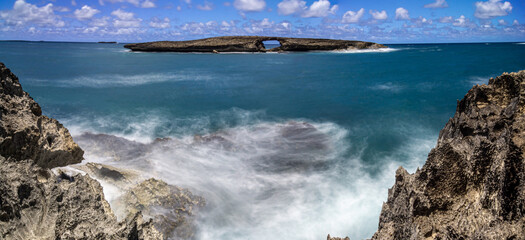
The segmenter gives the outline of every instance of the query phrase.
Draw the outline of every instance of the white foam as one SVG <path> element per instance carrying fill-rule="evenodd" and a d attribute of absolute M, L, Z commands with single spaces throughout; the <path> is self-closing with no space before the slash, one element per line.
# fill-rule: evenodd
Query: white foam
<path fill-rule="evenodd" d="M 61 87 L 88 87 L 97 88 L 125 86 L 134 86 L 167 82 L 190 81 L 197 81 L 210 80 L 212 79 L 211 75 L 190 73 L 191 72 L 179 72 L 175 73 L 154 73 L 130 75 L 118 74 L 105 74 L 81 76 L 65 79 L 29 79 L 27 80 L 39 85 L 57 85 Z"/>
<path fill-rule="evenodd" d="M 398 92 L 402 90 L 403 88 L 403 87 L 397 84 L 395 84 L 391 82 L 385 82 L 387 83 L 383 83 L 377 84 L 371 87 L 370 88 L 374 90 L 387 91 L 394 92 Z"/>
<path fill-rule="evenodd" d="M 397 48 L 380 48 L 376 49 L 357 49 L 339 50 L 330 51 L 328 52 L 335 53 L 353 54 L 355 53 L 386 53 L 398 51 L 403 49 Z"/>
<path fill-rule="evenodd" d="M 486 76 L 485 77 L 479 76 L 473 76 L 469 78 L 467 82 L 468 82 L 469 86 L 477 85 L 488 84 L 490 77 Z"/>
<path fill-rule="evenodd" d="M 515 43 L 521 45 L 525 45 L 525 43 Z"/>
<path fill-rule="evenodd" d="M 115 161 L 103 157 L 80 144 L 86 152 L 86 161 L 102 162 L 117 167 L 130 168 L 140 171 L 146 177 L 158 177 L 171 184 L 189 188 L 193 192 L 206 198 L 208 206 L 199 219 L 198 239 L 226 239 L 230 240 L 245 239 L 324 239 L 328 233 L 334 236 L 350 236 L 353 240 L 369 237 L 376 230 L 382 203 L 386 200 L 387 190 L 394 182 L 395 170 L 402 164 L 411 172 L 423 163 L 435 137 L 412 126 L 398 130 L 409 138 L 408 143 L 377 162 L 386 163 L 377 174 L 370 174 L 369 166 L 361 161 L 362 152 L 367 146 L 357 146 L 348 141 L 349 130 L 330 122 L 312 123 L 316 131 L 294 131 L 308 125 L 302 125 L 301 120 L 277 122 L 258 121 L 259 113 L 237 110 L 223 113 L 228 116 L 239 115 L 237 127 L 226 127 L 210 136 L 219 137 L 210 141 L 199 141 L 194 138 L 195 129 L 188 130 L 185 134 L 174 136 L 174 140 L 155 149 L 139 159 L 123 159 Z M 147 125 L 142 127 L 132 127 L 145 134 L 155 128 L 149 125 L 165 125 L 167 120 L 160 115 L 160 121 L 136 121 L 135 125 Z M 113 200 L 119 189 L 110 189 L 104 193 Z M 120 133 L 125 137 L 134 136 L 127 133 Z M 352 154 L 347 154 L 350 147 Z M 126 122 L 118 121 L 120 125 Z M 200 126 L 206 128 L 206 123 Z"/>

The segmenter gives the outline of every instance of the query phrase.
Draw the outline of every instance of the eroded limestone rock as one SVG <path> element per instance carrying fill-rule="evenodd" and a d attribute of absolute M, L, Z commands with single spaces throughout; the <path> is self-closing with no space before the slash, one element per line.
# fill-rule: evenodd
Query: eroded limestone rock
<path fill-rule="evenodd" d="M 411 175 L 401 167 L 396 171 L 396 182 L 389 192 L 387 201 L 384 205 L 380 217 L 379 228 L 372 239 L 525 239 L 525 70 L 516 73 L 504 74 L 494 79 L 490 79 L 489 84 L 474 86 L 458 104 L 455 115 L 446 125 L 440 133 L 437 145 L 430 153 L 424 166 Z"/>
<path fill-rule="evenodd" d="M 40 166 L 49 168 L 71 164 L 80 163 L 82 159 L 83 153 L 82 149 L 74 142 L 67 129 L 56 120 L 42 115 L 42 111 L 40 107 L 22 88 L 17 77 L 2 63 L 0 64 L 0 155 L 15 161 L 31 159 Z"/>

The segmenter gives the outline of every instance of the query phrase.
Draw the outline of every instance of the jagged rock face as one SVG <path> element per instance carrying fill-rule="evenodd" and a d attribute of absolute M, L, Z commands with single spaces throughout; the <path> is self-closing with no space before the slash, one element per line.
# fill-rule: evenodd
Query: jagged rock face
<path fill-rule="evenodd" d="M 47 168 L 77 163 L 82 160 L 83 151 L 73 141 L 67 130 L 56 120 L 43 116 L 39 106 L 21 87 L 16 76 L 0 62 L 0 206 L 0 239 L 160 239 L 164 236 L 156 230 L 152 221 L 144 222 L 140 213 L 128 216 L 124 221 L 119 223 L 105 199 L 100 184 L 88 176 L 55 174 Z"/>
<path fill-rule="evenodd" d="M 162 239 L 162 235 L 153 227 L 152 222 L 144 223 L 140 214 L 130 215 L 126 221 L 118 223 L 103 195 L 102 188 L 98 182 L 87 176 L 57 176 L 50 171 L 37 166 L 30 160 L 25 160 L 14 162 L 8 160 L 0 156 L 0 239 L 135 239 Z"/>
<path fill-rule="evenodd" d="M 155 227 L 166 236 L 170 236 L 174 235 L 178 239 L 191 239 L 195 236 L 196 228 L 194 221 L 195 211 L 204 206 L 205 202 L 202 197 L 196 196 L 186 189 L 170 185 L 162 181 L 151 178 L 144 181 L 130 189 L 123 195 L 115 201 L 115 209 L 129 214 L 135 214 L 140 211 L 146 216 L 152 217 Z"/>
<path fill-rule="evenodd" d="M 455 116 L 449 121 L 440 133 L 437 145 L 430 153 L 424 166 L 413 174 L 409 174 L 402 168 L 397 169 L 395 185 L 389 190 L 388 201 L 384 203 L 380 218 L 379 228 L 372 239 L 525 239 L 525 75 L 525 70 L 517 73 L 504 74 L 494 79 L 490 79 L 489 84 L 474 86 L 458 104 Z"/>
<path fill-rule="evenodd" d="M 2 63 L 0 63 L 0 151 L 0 155 L 16 161 L 30 159 L 40 166 L 49 168 L 71 164 L 80 163 L 83 157 L 83 151 L 73 140 L 66 128 L 56 120 L 44 116 L 40 107 L 22 88 L 17 77 Z"/>
<path fill-rule="evenodd" d="M 335 50 L 358 49 L 366 49 L 387 48 L 384 45 L 370 42 L 325 39 L 301 38 L 270 37 L 266 36 L 225 36 L 187 41 L 162 41 L 141 43 L 127 44 L 123 47 L 136 51 L 171 52 L 211 52 L 215 53 L 224 52 L 268 52 L 291 51 L 324 51 Z M 282 46 L 270 49 L 265 48 L 263 41 L 269 41 L 272 40 L 279 41 Z"/>

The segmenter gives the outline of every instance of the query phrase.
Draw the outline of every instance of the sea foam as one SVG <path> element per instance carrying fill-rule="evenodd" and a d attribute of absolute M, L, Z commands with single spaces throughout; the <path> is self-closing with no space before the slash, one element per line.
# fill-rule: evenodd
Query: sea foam
<path fill-rule="evenodd" d="M 328 234 L 358 238 L 370 237 L 377 228 L 377 222 L 382 203 L 386 198 L 387 190 L 393 183 L 393 174 L 399 165 L 407 166 L 410 171 L 423 162 L 433 142 L 423 130 L 416 137 L 407 135 L 409 142 L 393 153 L 376 161 L 388 163 L 375 174 L 370 174 L 369 166 L 362 161 L 361 155 L 366 146 L 353 145 L 347 138 L 350 130 L 330 122 L 315 122 L 302 119 L 279 121 L 263 121 L 258 117 L 261 113 L 235 109 L 221 115 L 230 117 L 237 116 L 237 124 L 195 135 L 195 129 L 171 131 L 180 133 L 171 136 L 171 140 L 156 146 L 146 139 L 140 139 L 143 144 L 152 144 L 151 149 L 138 155 L 135 144 L 121 144 L 93 147 L 89 137 L 82 138 L 81 129 L 96 131 L 99 127 L 67 126 L 74 130 L 75 139 L 85 151 L 86 162 L 97 162 L 138 171 L 145 177 L 157 177 L 171 184 L 187 188 L 206 199 L 208 206 L 199 214 L 197 239 L 322 239 Z M 165 125 L 168 119 L 158 116 L 156 121 L 143 120 L 118 123 L 145 127 L 129 127 L 136 130 L 120 132 L 122 142 L 133 141 L 127 138 L 149 133 L 149 139 L 154 139 L 153 131 Z M 111 186 L 103 188 L 110 201 L 117 198 L 118 190 Z M 201 121 L 200 127 L 206 128 L 209 118 Z M 121 157 L 113 158 L 114 154 L 104 154 L 108 151 L 112 151 Z M 74 122 L 66 121 L 67 125 Z"/>

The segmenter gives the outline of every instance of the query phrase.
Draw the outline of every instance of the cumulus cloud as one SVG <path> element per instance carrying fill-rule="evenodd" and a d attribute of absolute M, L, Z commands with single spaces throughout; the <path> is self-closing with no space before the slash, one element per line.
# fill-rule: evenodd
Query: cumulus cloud
<path fill-rule="evenodd" d="M 213 9 L 213 3 L 211 3 L 207 1 L 205 1 L 204 4 L 201 4 L 197 5 L 197 9 L 205 11 L 209 11 Z"/>
<path fill-rule="evenodd" d="M 512 7 L 511 3 L 507 1 L 503 2 L 501 1 L 503 0 L 488 0 L 490 1 L 482 2 L 476 2 L 475 5 L 476 6 L 475 17 L 482 19 L 487 19 L 495 17 L 504 16 L 509 15 L 507 14 L 511 12 L 512 8 Z"/>
<path fill-rule="evenodd" d="M 460 16 L 460 17 L 454 20 L 453 25 L 453 26 L 460 27 L 472 27 L 473 25 L 468 18 L 467 18 L 463 15 Z"/>
<path fill-rule="evenodd" d="M 401 7 L 399 8 L 397 8 L 395 12 L 396 16 L 395 15 L 396 20 L 409 20 L 410 18 L 408 10 L 405 9 Z"/>
<path fill-rule="evenodd" d="M 142 2 L 141 6 L 140 4 L 141 8 L 155 8 L 156 6 L 154 2 L 149 0 L 145 0 L 147 1 Z"/>
<path fill-rule="evenodd" d="M 503 19 L 499 19 L 498 22 L 498 24 L 502 26 L 506 26 L 507 24 L 507 22 Z"/>
<path fill-rule="evenodd" d="M 448 2 L 447 4 L 446 0 L 436 0 L 435 2 L 428 4 L 424 5 L 424 8 L 447 8 L 448 6 Z"/>
<path fill-rule="evenodd" d="M 263 0 L 235 0 L 233 4 L 234 7 L 239 10 L 245 12 L 257 12 L 262 11 L 264 10 L 266 6 L 266 2 Z"/>
<path fill-rule="evenodd" d="M 278 9 L 277 9 L 279 14 L 284 15 L 300 14 L 301 13 L 307 9 L 306 4 L 306 2 L 301 0 L 284 0 L 277 5 Z"/>
<path fill-rule="evenodd" d="M 90 28 L 85 28 L 82 32 L 82 33 L 87 34 L 91 34 L 95 32 L 100 28 L 96 27 L 88 27 Z"/>
<path fill-rule="evenodd" d="M 454 20 L 452 16 L 446 16 L 439 18 L 438 22 L 443 23 L 450 23 L 454 21 Z"/>
<path fill-rule="evenodd" d="M 134 17 L 134 13 L 130 12 L 127 12 L 120 9 L 114 11 L 110 14 L 117 17 L 118 18 L 113 21 L 113 24 L 115 27 L 122 28 L 139 27 L 141 22 L 142 22 L 142 19 Z"/>
<path fill-rule="evenodd" d="M 517 21 L 519 20 L 514 19 L 516 20 L 514 20 L 512 25 L 517 26 L 521 24 Z"/>
<path fill-rule="evenodd" d="M 327 0 L 321 0 L 315 1 L 308 7 L 305 1 L 299 0 L 284 0 L 278 4 L 278 13 L 282 15 L 296 15 L 307 18 L 314 17 L 325 17 L 330 14 L 334 14 L 338 9 L 338 5 L 333 5 Z"/>
<path fill-rule="evenodd" d="M 156 17 L 155 17 L 149 22 L 149 26 L 150 26 L 154 28 L 169 28 L 170 26 L 170 21 L 167 17 L 163 19 L 162 20 Z"/>
<path fill-rule="evenodd" d="M 370 10 L 369 12 L 372 16 L 374 19 L 379 20 L 383 20 L 387 19 L 388 16 L 385 10 L 382 10 L 381 12 L 374 10 Z"/>
<path fill-rule="evenodd" d="M 89 7 L 91 6 L 85 5 L 80 9 L 78 9 L 74 11 L 74 14 L 77 19 L 81 21 L 87 20 L 91 19 L 94 15 L 100 12 L 99 10 Z"/>
<path fill-rule="evenodd" d="M 355 12 L 351 11 L 347 11 L 343 16 L 342 22 L 345 23 L 357 23 L 361 19 L 364 14 L 365 11 L 363 7 L 359 11 Z"/>
<path fill-rule="evenodd" d="M 335 5 L 331 6 L 331 3 L 327 0 L 320 0 L 312 3 L 312 5 L 302 13 L 301 17 L 325 17 L 330 14 L 335 14 L 335 13 L 338 9 L 338 5 Z"/>
<path fill-rule="evenodd" d="M 38 7 L 35 5 L 27 3 L 23 0 L 17 0 L 14 4 L 12 10 L 0 12 L 0 19 L 3 19 L 7 25 L 16 26 L 21 26 L 30 23 L 36 24 L 42 26 L 48 26 L 61 27 L 65 26 L 65 22 L 61 20 L 59 16 L 55 15 L 53 8 L 53 4 L 50 3 L 42 7 Z"/>

